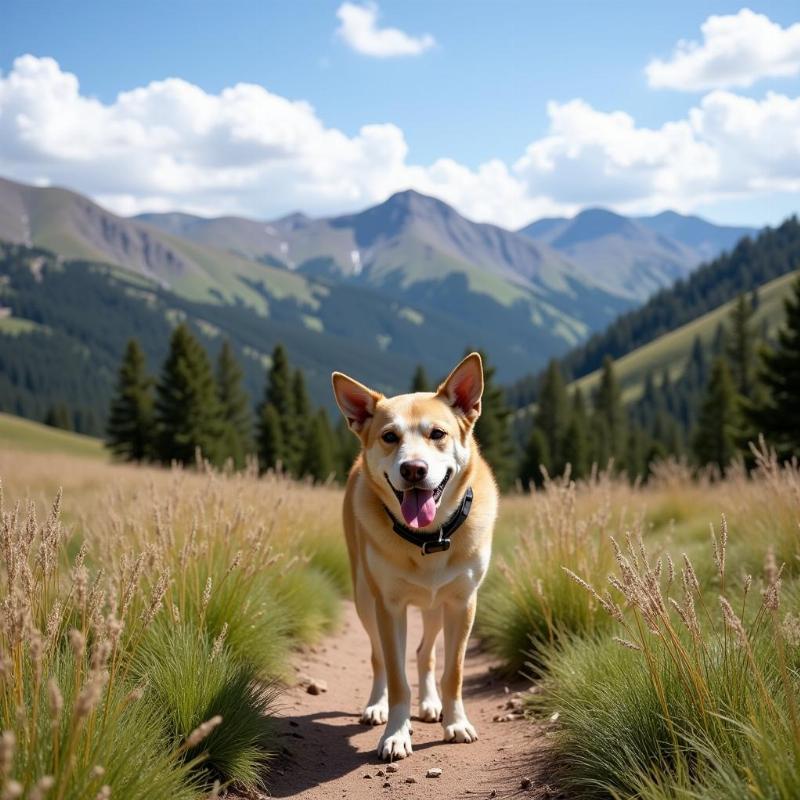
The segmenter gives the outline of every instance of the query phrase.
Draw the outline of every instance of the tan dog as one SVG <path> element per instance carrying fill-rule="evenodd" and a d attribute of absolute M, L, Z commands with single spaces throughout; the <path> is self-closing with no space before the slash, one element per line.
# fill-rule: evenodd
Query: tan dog
<path fill-rule="evenodd" d="M 347 482 L 343 514 L 357 610 L 371 641 L 373 676 L 372 690 L 361 720 L 370 724 L 388 723 L 377 748 L 381 759 L 401 759 L 411 754 L 411 694 L 405 671 L 407 606 L 420 607 L 425 630 L 417 652 L 419 676 L 419 719 L 432 722 L 442 719 L 445 741 L 472 742 L 478 735 L 466 715 L 461 697 L 464 654 L 476 612 L 476 593 L 488 566 L 498 499 L 496 483 L 473 438 L 473 428 L 480 414 L 483 385 L 482 359 L 476 352 L 465 357 L 435 393 L 416 393 L 387 398 L 341 373 L 332 373 L 333 388 L 337 404 L 363 445 Z M 436 687 L 434 643 L 443 626 L 445 633 L 445 659 L 441 702 Z"/>

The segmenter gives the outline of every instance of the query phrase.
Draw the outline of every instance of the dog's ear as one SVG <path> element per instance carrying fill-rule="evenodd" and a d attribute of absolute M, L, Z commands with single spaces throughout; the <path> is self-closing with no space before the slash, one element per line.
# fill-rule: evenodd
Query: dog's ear
<path fill-rule="evenodd" d="M 382 398 L 381 394 L 370 389 L 359 382 L 340 372 L 333 372 L 332 377 L 333 392 L 337 403 L 349 426 L 356 434 L 360 434 L 373 415 L 377 402 Z"/>
<path fill-rule="evenodd" d="M 484 386 L 482 360 L 478 352 L 473 352 L 459 363 L 437 390 L 437 395 L 466 417 L 470 424 L 474 424 L 480 415 L 481 409 L 481 399 Z"/>

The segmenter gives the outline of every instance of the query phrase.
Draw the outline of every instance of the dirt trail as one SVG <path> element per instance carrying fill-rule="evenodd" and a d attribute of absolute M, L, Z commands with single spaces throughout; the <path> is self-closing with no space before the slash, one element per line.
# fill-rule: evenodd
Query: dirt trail
<path fill-rule="evenodd" d="M 369 643 L 352 604 L 346 603 L 342 627 L 313 650 L 298 654 L 296 665 L 299 672 L 327 682 L 328 692 L 312 696 L 301 686 L 291 688 L 284 694 L 278 723 L 285 752 L 274 765 L 270 781 L 270 796 L 277 798 L 371 800 L 382 797 L 445 800 L 453 798 L 506 797 L 545 798 L 550 792 L 537 780 L 535 764 L 544 747 L 543 731 L 527 721 L 493 722 L 495 716 L 506 713 L 505 705 L 513 691 L 526 688 L 526 683 L 510 686 L 493 675 L 491 659 L 471 646 L 465 666 L 464 697 L 467 713 L 479 732 L 479 741 L 469 744 L 443 743 L 441 724 L 413 721 L 413 756 L 396 762 L 397 772 L 385 774 L 386 764 L 379 761 L 374 751 L 384 726 L 369 727 L 360 724 L 358 717 L 370 688 Z M 409 617 L 408 675 L 412 683 L 414 702 L 411 709 L 416 710 L 416 667 L 412 658 L 422 632 L 418 612 L 412 608 Z M 427 769 L 438 766 L 443 771 L 440 778 L 426 778 Z M 530 788 L 520 788 L 524 777 L 532 780 Z M 437 653 L 439 672 L 442 664 L 441 641 Z"/>

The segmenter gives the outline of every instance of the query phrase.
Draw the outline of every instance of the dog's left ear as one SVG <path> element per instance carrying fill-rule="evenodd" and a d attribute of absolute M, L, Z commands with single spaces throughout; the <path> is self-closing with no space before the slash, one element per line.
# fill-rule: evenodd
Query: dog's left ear
<path fill-rule="evenodd" d="M 470 424 L 475 424 L 481 412 L 481 399 L 484 386 L 482 360 L 478 352 L 473 352 L 459 363 L 437 390 L 437 395 L 465 416 Z"/>

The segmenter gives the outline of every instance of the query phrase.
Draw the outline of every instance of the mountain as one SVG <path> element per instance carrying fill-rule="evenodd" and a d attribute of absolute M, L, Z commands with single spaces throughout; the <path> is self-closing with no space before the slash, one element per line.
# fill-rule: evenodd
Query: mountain
<path fill-rule="evenodd" d="M 594 335 L 586 342 L 564 356 L 561 362 L 566 375 L 579 379 L 599 369 L 605 356 L 623 360 L 634 377 L 625 384 L 629 387 L 642 380 L 647 371 L 669 367 L 671 372 L 679 370 L 680 360 L 692 341 L 673 335 L 678 329 L 697 332 L 703 342 L 708 338 L 709 330 L 688 327 L 743 294 L 747 294 L 771 287 L 770 291 L 777 292 L 786 285 L 778 280 L 800 268 L 800 221 L 794 215 L 775 228 L 765 228 L 755 238 L 745 237 L 732 249 L 696 270 L 688 277 L 656 293 L 641 307 L 623 314 L 603 331 Z M 509 391 L 514 406 L 523 407 L 534 401 L 539 377 L 532 375 L 517 382 Z M 669 346 L 645 348 L 655 341 L 670 342 Z M 765 307 L 774 316 L 780 304 Z M 682 342 L 683 350 L 674 347 L 676 341 Z M 662 364 L 662 357 L 667 352 L 671 353 Z M 672 339 L 661 338 L 672 335 Z"/>
<path fill-rule="evenodd" d="M 531 223 L 519 232 L 538 242 L 548 245 L 591 274 L 595 280 L 609 290 L 641 302 L 659 289 L 685 277 L 701 263 L 732 247 L 743 236 L 755 234 L 755 229 L 717 226 L 698 217 L 686 217 L 670 211 L 651 217 L 629 218 L 601 208 L 583 210 L 573 218 L 547 218 Z"/>
<path fill-rule="evenodd" d="M 384 202 L 359 213 L 314 220 L 297 213 L 269 223 L 230 217 L 207 219 L 171 214 L 147 214 L 138 219 L 207 246 L 212 244 L 263 263 L 279 265 L 308 276 L 339 280 L 386 290 L 413 303 L 424 302 L 432 312 L 444 304 L 454 306 L 454 287 L 465 284 L 468 292 L 486 295 L 506 307 L 521 302 L 525 313 L 541 316 L 548 324 L 558 326 L 568 338 L 579 336 L 586 325 L 591 329 L 612 310 L 630 305 L 626 298 L 608 290 L 585 271 L 548 246 L 493 225 L 471 222 L 441 201 L 410 190 L 397 193 Z M 588 294 L 601 301 L 599 308 L 586 301 Z M 437 291 L 443 283 L 447 291 Z"/>
<path fill-rule="evenodd" d="M 502 380 L 512 380 L 581 341 L 631 304 L 629 300 L 606 291 L 576 266 L 551 249 L 498 227 L 471 223 L 442 202 L 408 191 L 360 213 L 316 221 L 298 213 L 267 223 L 232 217 L 209 220 L 178 212 L 130 219 L 114 215 L 89 199 L 67 189 L 32 187 L 0 179 L 0 241 L 48 249 L 65 259 L 118 266 L 157 283 L 164 290 L 185 301 L 227 309 L 247 310 L 270 325 L 260 349 L 266 350 L 280 329 L 285 340 L 308 341 L 310 367 L 320 374 L 342 365 L 329 346 L 335 341 L 341 352 L 361 352 L 367 363 L 359 372 L 368 379 L 374 361 L 391 357 L 398 364 L 425 363 L 432 374 L 440 374 L 470 346 L 487 350 Z M 394 370 L 395 382 L 381 385 L 387 391 L 405 387 L 405 369 Z"/>
<path fill-rule="evenodd" d="M 278 297 L 293 297 L 303 304 L 313 308 L 315 301 L 308 283 L 301 277 L 273 267 L 257 264 L 222 250 L 202 247 L 157 228 L 112 214 L 84 196 L 62 188 L 43 188 L 28 186 L 0 178 L 0 240 L 48 249 L 64 257 L 115 264 L 152 279 L 188 298 L 225 304 L 244 304 L 264 313 L 268 311 L 267 299 L 254 286 L 260 282 L 269 284 L 270 293 Z"/>
<path fill-rule="evenodd" d="M 659 235 L 671 238 L 692 249 L 702 261 L 709 260 L 730 249 L 744 236 L 754 236 L 759 232 L 756 228 L 741 226 L 719 226 L 697 216 L 685 216 L 672 211 L 664 211 L 657 215 L 637 218 L 637 221 Z"/>

